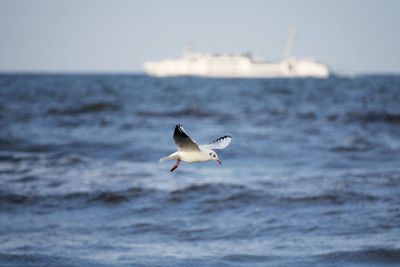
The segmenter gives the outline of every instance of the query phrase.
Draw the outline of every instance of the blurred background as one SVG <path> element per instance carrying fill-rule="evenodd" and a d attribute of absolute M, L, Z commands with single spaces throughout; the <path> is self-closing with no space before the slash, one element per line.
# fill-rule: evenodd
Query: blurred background
<path fill-rule="evenodd" d="M 399 55 L 400 39 L 398 32 L 400 3 L 395 0 L 378 1 L 374 0 L 326 1 L 309 0 L 299 1 L 292 0 L 274 1 L 254 0 L 250 2 L 239 0 L 209 0 L 190 2 L 182 0 L 164 1 L 151 0 L 147 1 L 130 1 L 126 0 L 108 1 L 101 0 L 69 1 L 52 0 L 26 1 L 1 0 L 0 17 L 1 42 L 0 47 L 0 71 L 49 72 L 142 72 L 142 62 L 179 57 L 186 46 L 190 45 L 195 52 L 227 53 L 252 52 L 257 58 L 275 61 L 283 56 L 284 48 L 290 30 L 294 29 L 296 33 L 292 52 L 293 56 L 311 57 L 327 64 L 336 72 L 343 74 L 396 73 L 400 71 Z"/>
<path fill-rule="evenodd" d="M 0 1 L 0 266 L 398 266 L 400 262 L 400 83 L 399 38 L 396 34 L 398 1 L 205 1 L 193 3 L 182 1 Z M 329 78 L 261 78 L 153 77 L 144 73 L 142 66 L 145 61 L 180 57 L 184 45 L 191 42 L 194 51 L 232 53 L 248 51 L 265 60 L 281 60 L 289 29 L 294 27 L 297 32 L 292 52 L 295 57 L 312 57 L 328 65 L 331 71 Z M 234 136 L 231 145 L 218 153 L 223 165 L 210 162 L 195 164 L 182 163 L 174 173 L 168 172 L 174 162 L 159 164 L 158 159 L 176 150 L 171 134 L 176 123 L 181 123 L 197 143 L 207 143 L 225 134 Z"/>

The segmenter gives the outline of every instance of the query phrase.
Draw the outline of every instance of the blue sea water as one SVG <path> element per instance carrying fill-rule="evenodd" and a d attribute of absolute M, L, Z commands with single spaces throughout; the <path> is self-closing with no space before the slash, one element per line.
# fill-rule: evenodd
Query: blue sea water
<path fill-rule="evenodd" d="M 143 75 L 4 75 L 0 76 L 0 266 L 400 266 L 400 76 L 362 76 L 350 78 L 333 77 L 328 79 L 246 79 L 154 78 Z M 231 145 L 218 153 L 223 165 L 212 162 L 193 164 L 182 163 L 174 173 L 168 171 L 175 162 L 159 163 L 158 159 L 175 151 L 172 133 L 176 123 L 183 124 L 188 133 L 199 143 L 206 143 L 225 134 L 234 136 Z"/>

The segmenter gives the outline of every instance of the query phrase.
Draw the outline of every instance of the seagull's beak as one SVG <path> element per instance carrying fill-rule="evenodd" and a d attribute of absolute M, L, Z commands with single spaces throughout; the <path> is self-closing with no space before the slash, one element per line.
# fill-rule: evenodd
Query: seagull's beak
<path fill-rule="evenodd" d="M 217 161 L 219 164 L 223 164 L 222 163 L 218 158 Z"/>

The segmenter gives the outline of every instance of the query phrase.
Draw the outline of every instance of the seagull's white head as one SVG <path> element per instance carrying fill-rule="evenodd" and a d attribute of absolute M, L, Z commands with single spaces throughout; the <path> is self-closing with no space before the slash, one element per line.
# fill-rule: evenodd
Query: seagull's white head
<path fill-rule="evenodd" d="M 208 152 L 209 160 L 214 160 L 218 162 L 220 164 L 222 164 L 222 162 L 220 161 L 216 152 L 212 150 L 209 150 Z"/>

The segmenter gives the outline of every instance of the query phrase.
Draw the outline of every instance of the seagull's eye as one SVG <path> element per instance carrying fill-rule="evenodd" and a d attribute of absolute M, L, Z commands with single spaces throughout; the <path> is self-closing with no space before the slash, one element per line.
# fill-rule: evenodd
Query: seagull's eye
<path fill-rule="evenodd" d="M 208 154 L 211 156 L 212 154 L 213 153 Z"/>
<path fill-rule="evenodd" d="M 213 157 L 216 157 L 216 155 L 213 155 Z"/>

